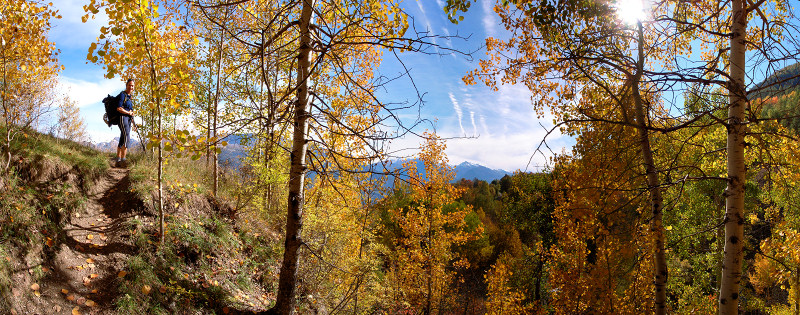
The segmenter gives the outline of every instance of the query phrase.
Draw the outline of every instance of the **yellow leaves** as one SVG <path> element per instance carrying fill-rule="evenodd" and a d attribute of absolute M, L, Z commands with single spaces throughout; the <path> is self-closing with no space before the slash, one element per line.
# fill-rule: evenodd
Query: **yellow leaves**
<path fill-rule="evenodd" d="M 151 286 L 147 285 L 143 285 L 141 288 L 141 293 L 148 296 L 151 291 Z"/>

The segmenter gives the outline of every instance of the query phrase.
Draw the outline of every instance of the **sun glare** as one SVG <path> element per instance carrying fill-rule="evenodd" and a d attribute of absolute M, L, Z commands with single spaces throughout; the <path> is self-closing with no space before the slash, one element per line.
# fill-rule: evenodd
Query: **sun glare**
<path fill-rule="evenodd" d="M 643 0 L 617 0 L 616 4 L 617 14 L 619 19 L 628 25 L 632 25 L 639 21 L 646 19 L 646 14 L 644 8 Z"/>

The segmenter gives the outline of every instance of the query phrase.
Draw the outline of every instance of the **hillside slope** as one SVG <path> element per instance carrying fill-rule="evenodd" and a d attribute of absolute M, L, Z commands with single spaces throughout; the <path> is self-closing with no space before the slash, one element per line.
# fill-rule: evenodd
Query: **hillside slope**
<path fill-rule="evenodd" d="M 238 226 L 233 208 L 223 200 L 210 197 L 202 185 L 183 185 L 191 179 L 180 175 L 195 176 L 188 169 L 198 169 L 188 161 L 173 161 L 166 178 L 171 180 L 165 190 L 166 230 L 163 242 L 159 242 L 152 161 L 142 156 L 132 156 L 133 165 L 130 169 L 112 168 L 107 155 L 84 146 L 29 131 L 14 149 L 14 171 L 4 179 L 3 196 L 0 200 L 0 218 L 3 228 L 0 232 L 0 314 L 59 314 L 86 313 L 95 314 L 246 313 L 266 310 L 273 302 L 273 294 L 263 285 L 275 282 L 268 270 L 276 269 L 273 244 L 277 243 L 267 231 Z"/>

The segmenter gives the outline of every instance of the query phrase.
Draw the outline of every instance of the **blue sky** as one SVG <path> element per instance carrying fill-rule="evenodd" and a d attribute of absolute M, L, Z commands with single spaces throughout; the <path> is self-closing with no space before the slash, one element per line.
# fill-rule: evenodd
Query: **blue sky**
<path fill-rule="evenodd" d="M 495 92 L 482 85 L 467 86 L 460 80 L 466 72 L 477 67 L 477 60 L 485 56 L 485 51 L 481 49 L 485 36 L 503 36 L 504 31 L 491 7 L 493 0 L 478 0 L 458 25 L 449 22 L 443 10 L 444 0 L 422 1 L 406 0 L 404 5 L 414 20 L 418 30 L 429 30 L 432 34 L 444 36 L 451 35 L 470 36 L 468 40 L 437 40 L 437 44 L 465 51 L 477 51 L 471 60 L 459 55 L 428 55 L 405 53 L 399 56 L 409 69 L 420 92 L 425 93 L 421 116 L 435 122 L 435 128 L 440 137 L 451 138 L 446 144 L 450 164 L 457 164 L 465 161 L 510 171 L 519 169 L 533 171 L 546 164 L 547 157 L 540 154 L 533 156 L 534 150 L 546 133 L 545 127 L 552 127 L 552 118 L 537 119 L 530 104 L 530 92 L 523 86 L 503 85 Z M 108 128 L 101 119 L 103 111 L 101 100 L 107 94 L 116 94 L 125 87 L 122 79 L 107 80 L 103 78 L 104 71 L 101 66 L 85 62 L 89 45 L 99 34 L 99 28 L 105 24 L 101 17 L 81 24 L 85 0 L 58 0 L 55 5 L 64 18 L 54 21 L 50 36 L 60 51 L 59 61 L 65 66 L 60 79 L 65 93 L 78 103 L 93 142 L 108 141 L 118 135 L 118 130 Z M 407 83 L 389 86 L 379 97 L 388 102 L 415 99 Z M 412 154 L 421 141 L 417 138 L 407 137 L 392 142 L 391 150 L 406 149 L 401 154 Z M 572 140 L 555 133 L 547 138 L 553 151 L 560 152 L 572 144 Z M 397 62 L 387 55 L 379 71 L 387 76 L 396 75 L 400 70 Z M 406 114 L 417 115 L 415 110 Z"/>

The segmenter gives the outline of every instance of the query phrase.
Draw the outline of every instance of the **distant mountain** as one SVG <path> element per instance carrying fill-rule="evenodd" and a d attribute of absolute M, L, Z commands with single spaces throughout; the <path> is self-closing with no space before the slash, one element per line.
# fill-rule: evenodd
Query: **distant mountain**
<path fill-rule="evenodd" d="M 471 180 L 476 179 L 482 180 L 488 182 L 501 179 L 504 175 L 510 175 L 513 174 L 501 169 L 492 169 L 485 166 L 468 162 L 463 162 L 454 167 L 455 175 L 454 179 L 450 182 L 456 182 L 462 179 L 467 179 Z M 416 158 L 412 160 L 396 160 L 389 163 L 387 169 L 391 171 L 397 171 L 401 169 L 403 164 L 409 161 L 414 161 L 418 170 L 425 176 L 425 172 L 424 163 Z M 373 165 L 374 171 L 379 171 L 380 167 Z M 401 177 L 406 176 L 404 172 L 399 172 Z M 389 183 L 390 185 L 393 179 L 389 179 Z"/>
<path fill-rule="evenodd" d="M 510 172 L 500 169 L 494 169 L 481 165 L 468 162 L 463 162 L 455 166 L 455 171 L 456 175 L 453 182 L 463 179 L 477 179 L 489 182 L 493 180 L 499 179 L 506 175 L 511 175 Z M 228 145 L 221 148 L 222 151 L 219 156 L 220 164 L 237 169 L 241 164 L 241 160 L 246 154 L 246 147 L 242 144 L 242 140 L 247 136 L 234 135 L 230 135 L 223 139 L 228 142 Z M 119 141 L 119 137 L 115 137 L 112 141 L 96 143 L 92 146 L 98 150 L 108 152 L 115 152 Z M 395 160 L 388 164 L 387 170 L 396 171 L 402 168 L 402 164 L 408 160 Z M 130 148 L 137 151 L 142 148 L 137 139 L 132 138 Z M 415 159 L 419 171 L 425 173 L 423 162 Z M 376 172 L 381 171 L 376 168 Z"/>
<path fill-rule="evenodd" d="M 787 127 L 800 132 L 800 108 L 796 105 L 800 103 L 800 62 L 786 67 L 778 71 L 760 83 L 756 84 L 756 90 L 763 87 L 763 89 L 749 96 L 757 105 L 762 107 L 762 114 L 767 118 L 778 119 L 780 123 Z"/>
<path fill-rule="evenodd" d="M 506 175 L 511 175 L 511 173 L 501 169 L 491 169 L 482 165 L 470 163 L 471 162 L 464 162 L 455 166 L 456 176 L 455 180 L 466 179 L 477 179 L 482 180 L 487 182 L 491 182 L 492 180 L 499 179 Z"/>
<path fill-rule="evenodd" d="M 93 143 L 90 145 L 98 151 L 109 152 L 116 152 L 119 142 L 119 137 L 116 137 L 111 140 L 106 142 Z M 131 142 L 129 146 L 132 150 L 141 150 L 141 146 L 139 141 L 135 137 L 131 137 Z"/>
<path fill-rule="evenodd" d="M 777 71 L 760 83 L 755 84 L 754 90 L 761 90 L 749 96 L 752 99 L 774 97 L 779 97 L 785 94 L 787 94 L 800 88 L 800 63 L 795 63 Z"/>

